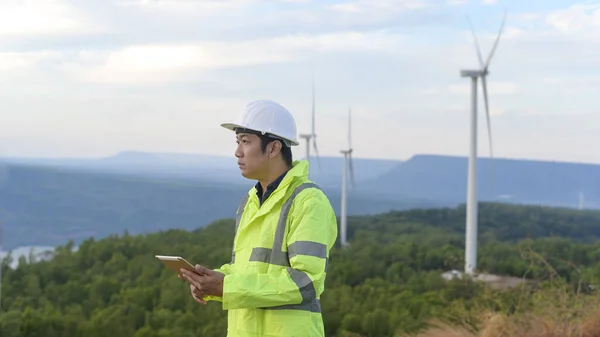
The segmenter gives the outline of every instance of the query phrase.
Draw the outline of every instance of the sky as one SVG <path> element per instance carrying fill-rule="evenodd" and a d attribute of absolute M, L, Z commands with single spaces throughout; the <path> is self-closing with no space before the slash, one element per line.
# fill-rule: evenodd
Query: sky
<path fill-rule="evenodd" d="M 500 157 L 600 163 L 600 22 L 600 1 L 579 0 L 361 0 L 331 1 L 289 0 L 285 1 L 247 0 L 0 0 L 0 156 L 53 157 L 102 157 L 129 150 L 161 152 L 198 153 L 234 156 L 235 136 L 219 124 L 233 120 L 248 101 L 271 98 L 287 107 L 295 116 L 299 133 L 310 131 L 312 75 L 316 86 L 316 130 L 320 155 L 338 156 L 347 145 L 347 113 L 351 109 L 354 153 L 356 157 L 406 159 L 416 154 L 468 155 L 471 80 L 460 77 L 460 69 L 477 69 L 479 64 L 467 17 L 472 19 L 484 58 L 489 54 L 506 8 L 508 21 L 490 67 L 488 77 L 494 156 Z M 478 155 L 490 156 L 483 102 L 479 88 Z M 296 156 L 304 155 L 304 145 L 293 149 Z"/>

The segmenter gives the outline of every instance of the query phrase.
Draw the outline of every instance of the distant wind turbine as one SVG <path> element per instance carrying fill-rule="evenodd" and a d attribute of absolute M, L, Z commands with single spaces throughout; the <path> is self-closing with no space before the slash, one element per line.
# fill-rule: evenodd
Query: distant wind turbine
<path fill-rule="evenodd" d="M 306 139 L 306 160 L 310 161 L 310 155 L 311 139 L 317 160 L 317 163 L 320 169 L 320 163 L 318 155 L 317 142 L 316 144 L 315 121 L 315 89 L 314 76 L 312 82 L 312 119 L 311 134 L 301 134 L 300 137 Z"/>
<path fill-rule="evenodd" d="M 343 164 L 342 185 L 340 226 L 341 238 L 341 246 L 347 246 L 347 174 L 350 173 L 353 190 L 355 186 L 353 166 L 352 159 L 352 154 L 353 150 L 351 140 L 351 111 L 349 108 L 348 115 L 348 148 L 340 151 L 344 156 Z"/>
<path fill-rule="evenodd" d="M 583 210 L 584 208 L 584 201 L 585 199 L 584 194 L 582 190 L 579 190 L 579 197 L 578 208 L 579 210 Z"/>
<path fill-rule="evenodd" d="M 488 74 L 488 67 L 496 49 L 505 24 L 506 16 L 506 11 L 505 11 L 499 32 L 492 49 L 485 63 L 484 63 L 473 26 L 469 20 L 476 48 L 481 69 L 477 70 L 461 70 L 461 76 L 471 78 L 472 90 L 471 104 L 472 104 L 470 127 L 470 148 L 468 170 L 467 204 L 466 219 L 465 267 L 465 274 L 473 275 L 477 265 L 478 208 L 477 201 L 477 167 L 476 163 L 477 159 L 477 106 L 478 78 L 481 78 L 487 121 L 490 152 L 490 157 L 493 158 L 492 141 L 486 77 Z M 492 191 L 493 189 L 493 179 L 492 181 Z M 493 175 L 493 166 L 492 168 L 492 177 Z"/>

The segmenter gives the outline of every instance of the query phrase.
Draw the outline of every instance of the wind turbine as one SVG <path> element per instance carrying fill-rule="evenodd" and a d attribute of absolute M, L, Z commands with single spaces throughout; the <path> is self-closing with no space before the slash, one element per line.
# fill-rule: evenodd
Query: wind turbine
<path fill-rule="evenodd" d="M 312 85 L 312 119 L 311 134 L 300 134 L 300 137 L 306 139 L 306 160 L 310 160 L 310 144 L 312 139 L 312 141 L 317 160 L 317 163 L 320 169 L 320 164 L 318 155 L 318 151 L 316 142 L 315 123 L 315 87 L 314 78 L 313 76 Z"/>
<path fill-rule="evenodd" d="M 492 49 L 485 63 L 484 63 L 473 26 L 469 20 L 481 68 L 477 70 L 461 70 L 461 77 L 467 77 L 471 78 L 472 90 L 471 104 L 472 104 L 470 127 L 470 147 L 468 169 L 467 203 L 466 218 L 465 268 L 465 274 L 473 275 L 477 265 L 477 240 L 478 226 L 477 183 L 476 179 L 477 175 L 477 106 L 478 78 L 481 78 L 487 121 L 490 152 L 490 157 L 493 158 L 491 126 L 487 90 L 487 83 L 486 78 L 490 62 L 496 49 L 505 24 L 506 16 L 506 11 L 505 11 L 499 32 Z"/>
<path fill-rule="evenodd" d="M 347 246 L 347 212 L 346 208 L 347 202 L 347 173 L 351 173 L 350 174 L 353 190 L 355 186 L 353 166 L 352 161 L 352 154 L 353 150 L 351 142 L 351 111 L 349 108 L 348 115 L 348 148 L 340 151 L 344 156 L 343 164 L 342 181 L 341 209 L 340 223 L 341 241 L 342 247 Z"/>

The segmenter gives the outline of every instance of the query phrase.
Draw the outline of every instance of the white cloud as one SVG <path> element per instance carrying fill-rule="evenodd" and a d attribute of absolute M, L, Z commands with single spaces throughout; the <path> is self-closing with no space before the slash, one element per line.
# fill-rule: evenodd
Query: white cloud
<path fill-rule="evenodd" d="M 336 11 L 343 12 L 360 13 L 364 14 L 375 11 L 393 11 L 391 12 L 407 11 L 429 7 L 428 4 L 422 0 L 358 0 L 356 1 L 352 1 L 331 5 L 330 8 Z"/>
<path fill-rule="evenodd" d="M 354 1 L 349 1 L 327 6 L 327 11 L 323 13 L 310 13 L 314 16 L 316 15 L 321 19 L 323 23 L 329 22 L 333 22 L 344 25 L 380 24 L 389 20 L 398 20 L 400 14 L 414 12 L 432 7 L 429 3 L 423 0 L 356 0 Z M 404 19 L 403 17 L 401 21 L 408 21 L 407 19 L 414 21 L 414 17 Z"/>
<path fill-rule="evenodd" d="M 418 91 L 417 94 L 422 95 L 437 95 L 441 93 L 441 92 L 438 88 L 432 87 L 426 87 L 428 88 L 423 88 L 423 89 Z"/>
<path fill-rule="evenodd" d="M 59 55 L 55 52 L 47 51 L 42 51 L 40 52 L 12 52 L 0 53 L 0 72 L 5 72 L 17 70 L 28 70 L 35 66 L 42 60 L 53 58 Z"/>
<path fill-rule="evenodd" d="M 20 68 L 25 68 L 32 65 L 35 60 L 31 60 L 31 55 L 28 55 L 20 53 L 0 53 L 0 71 L 7 71 Z"/>
<path fill-rule="evenodd" d="M 107 54 L 97 53 L 83 53 L 79 63 L 71 68 L 85 81 L 129 83 L 155 81 L 169 82 L 191 70 L 200 70 L 248 66 L 299 61 L 304 60 L 314 54 L 333 52 L 358 52 L 395 50 L 403 39 L 401 35 L 393 35 L 378 33 L 343 32 L 334 34 L 285 36 L 276 38 L 248 41 L 218 41 L 189 44 L 139 45 L 124 48 Z"/>
<path fill-rule="evenodd" d="M 489 5 L 498 3 L 497 2 L 497 0 L 482 0 L 482 2 L 481 0 L 482 4 Z"/>
<path fill-rule="evenodd" d="M 208 13 L 213 14 L 219 12 L 236 9 L 240 9 L 256 2 L 253 0 L 221 0 L 217 1 L 195 0 L 115 0 L 114 2 L 117 7 L 128 8 L 135 8 L 136 10 L 147 11 L 179 13 L 189 13 L 191 12 L 199 14 L 203 16 Z"/>
<path fill-rule="evenodd" d="M 598 28 L 600 28 L 600 5 L 574 5 L 564 10 L 559 10 L 551 13 L 546 16 L 545 23 L 550 26 L 563 33 L 577 33 L 588 30 L 593 30 L 597 33 Z"/>
<path fill-rule="evenodd" d="M 591 94 L 597 92 L 600 87 L 600 76 L 595 74 L 589 75 L 580 75 L 576 77 L 550 78 L 546 78 L 542 81 L 548 84 L 548 89 L 552 88 L 552 86 L 556 87 L 564 93 L 567 94 L 578 94 L 589 93 Z"/>
<path fill-rule="evenodd" d="M 544 77 L 543 82 L 550 84 L 559 84 L 563 82 L 564 81 L 560 78 L 552 77 L 548 77 L 550 78 L 545 78 Z"/>
<path fill-rule="evenodd" d="M 468 0 L 446 0 L 446 4 L 451 5 L 464 5 L 468 3 Z"/>
<path fill-rule="evenodd" d="M 540 19 L 541 16 L 539 14 L 535 13 L 523 13 L 525 14 L 521 14 L 511 15 L 512 19 L 511 21 L 516 21 L 514 20 L 526 22 L 535 21 L 539 19 Z"/>
<path fill-rule="evenodd" d="M 493 106 L 492 105 L 489 109 L 490 113 L 490 116 L 498 116 L 502 115 L 506 113 L 506 109 L 501 108 Z M 485 108 L 483 104 L 481 110 L 483 112 Z"/>
<path fill-rule="evenodd" d="M 0 2 L 0 36 L 52 35 L 60 35 L 80 34 L 101 31 L 100 27 L 94 25 L 78 10 L 67 2 L 62 0 L 4 0 Z"/>
<path fill-rule="evenodd" d="M 277 1 L 265 0 L 113 0 L 118 7 L 127 8 L 134 8 L 145 11 L 154 11 L 178 13 L 188 13 L 193 12 L 199 15 L 213 14 L 217 12 L 221 12 L 247 8 L 252 5 L 267 3 L 300 4 L 309 3 L 313 0 L 281 0 Z"/>
<path fill-rule="evenodd" d="M 487 86 L 489 96 L 496 95 L 511 95 L 517 93 L 517 86 L 514 82 L 506 81 L 488 81 Z M 449 93 L 462 95 L 471 93 L 471 83 L 458 83 L 456 84 L 452 84 L 448 86 L 448 91 Z M 480 94 L 481 92 L 481 79 L 478 83 L 479 89 Z"/>
<path fill-rule="evenodd" d="M 524 29 L 518 28 L 519 27 L 506 26 L 502 34 L 501 38 L 502 40 L 507 39 L 517 39 L 523 36 L 527 33 Z M 497 36 L 493 36 L 494 40 Z M 491 35 L 490 38 L 492 37 Z"/>

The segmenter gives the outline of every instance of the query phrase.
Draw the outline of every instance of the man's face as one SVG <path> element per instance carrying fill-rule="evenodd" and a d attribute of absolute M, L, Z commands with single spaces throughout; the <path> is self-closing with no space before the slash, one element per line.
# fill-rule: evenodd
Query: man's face
<path fill-rule="evenodd" d="M 234 155 L 238 158 L 238 163 L 242 176 L 249 179 L 258 180 L 262 177 L 267 170 L 268 166 L 268 152 L 263 153 L 261 149 L 261 141 L 258 135 L 245 133 L 240 133 L 236 135 L 238 145 Z"/>

